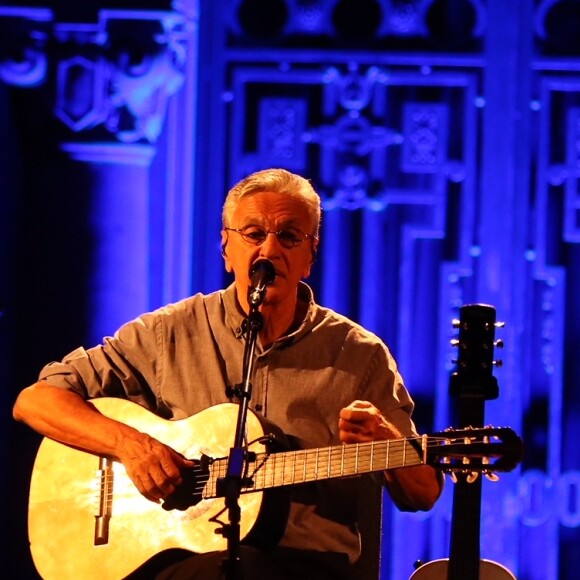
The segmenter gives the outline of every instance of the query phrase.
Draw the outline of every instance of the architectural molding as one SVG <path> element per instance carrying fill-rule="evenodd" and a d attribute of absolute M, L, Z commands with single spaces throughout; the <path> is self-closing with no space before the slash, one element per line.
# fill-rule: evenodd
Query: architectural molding
<path fill-rule="evenodd" d="M 59 21 L 54 11 L 48 8 L 0 8 L 0 36 L 8 40 L 0 44 L 0 79 L 10 85 L 33 88 L 47 84 L 52 101 L 54 114 L 60 121 L 64 141 L 135 143 L 156 144 L 162 130 L 169 98 L 177 92 L 183 83 L 186 65 L 187 44 L 192 28 L 191 14 L 177 10 L 149 10 L 103 9 L 98 11 L 96 21 L 81 22 Z"/>

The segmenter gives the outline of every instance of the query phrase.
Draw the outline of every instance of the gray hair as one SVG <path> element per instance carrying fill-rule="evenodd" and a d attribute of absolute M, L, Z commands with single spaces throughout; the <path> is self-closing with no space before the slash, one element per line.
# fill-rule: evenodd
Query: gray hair
<path fill-rule="evenodd" d="M 258 171 L 243 179 L 231 188 L 226 197 L 222 213 L 222 227 L 230 227 L 232 217 L 241 199 L 247 196 L 262 192 L 276 192 L 296 198 L 302 201 L 306 207 L 310 216 L 312 224 L 312 231 L 307 233 L 318 236 L 321 216 L 321 204 L 320 197 L 316 192 L 309 181 L 303 177 L 283 169 L 275 168 Z"/>

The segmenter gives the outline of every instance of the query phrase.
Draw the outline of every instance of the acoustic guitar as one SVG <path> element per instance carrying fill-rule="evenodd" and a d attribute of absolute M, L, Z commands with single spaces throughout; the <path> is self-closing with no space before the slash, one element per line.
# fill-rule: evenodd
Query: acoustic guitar
<path fill-rule="evenodd" d="M 484 401 L 497 398 L 499 394 L 497 379 L 493 376 L 494 356 L 494 346 L 503 346 L 502 341 L 495 341 L 495 328 L 504 324 L 497 323 L 495 309 L 487 304 L 472 304 L 463 306 L 460 311 L 460 320 L 454 322 L 454 326 L 459 329 L 458 339 L 452 342 L 458 349 L 457 370 L 452 374 L 450 382 L 450 394 L 459 400 L 458 411 L 460 427 L 478 427 L 484 424 Z M 411 576 L 411 580 L 516 580 L 514 575 L 503 565 L 480 557 L 480 533 L 482 478 L 479 466 L 469 461 L 463 471 L 456 473 L 453 500 L 450 555 L 448 559 L 436 560 L 419 566 Z M 485 463 L 483 458 L 474 461 Z"/>
<path fill-rule="evenodd" d="M 188 470 L 185 483 L 161 505 L 149 501 L 140 494 L 118 461 L 82 451 L 46 438 L 41 442 L 32 473 L 29 501 L 29 536 L 34 564 L 45 580 L 110 580 L 123 578 L 158 553 L 175 547 L 199 553 L 226 549 L 227 543 L 221 532 L 223 525 L 220 519 L 225 509 L 220 489 L 227 472 L 228 443 L 236 426 L 238 407 L 232 403 L 220 404 L 184 420 L 168 421 L 127 400 L 103 398 L 91 401 L 101 413 L 147 433 L 195 461 L 195 468 Z M 273 453 L 269 451 L 270 434 L 266 433 L 258 416 L 249 411 L 247 419 L 247 464 L 239 503 L 241 511 L 240 534 L 243 540 L 251 537 L 263 516 L 266 492 L 273 489 L 286 489 L 297 484 L 428 463 L 447 472 L 459 469 L 471 458 L 485 459 L 482 472 L 509 471 L 515 468 L 522 454 L 522 441 L 511 429 L 497 428 L 449 430 L 427 436 Z"/>

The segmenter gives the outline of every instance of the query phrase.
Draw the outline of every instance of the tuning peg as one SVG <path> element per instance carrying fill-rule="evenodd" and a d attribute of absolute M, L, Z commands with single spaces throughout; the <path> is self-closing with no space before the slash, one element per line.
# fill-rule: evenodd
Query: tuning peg
<path fill-rule="evenodd" d="M 451 345 L 455 347 L 458 347 L 460 345 L 460 341 L 457 339 L 451 339 L 450 342 Z"/>
<path fill-rule="evenodd" d="M 484 472 L 484 474 L 488 480 L 492 482 L 496 482 L 500 479 L 498 475 L 494 473 L 490 472 Z"/>
<path fill-rule="evenodd" d="M 466 482 L 470 484 L 475 482 L 477 479 L 479 475 L 479 473 L 475 471 L 472 471 L 466 478 Z"/>
<path fill-rule="evenodd" d="M 452 323 L 453 328 L 459 328 L 461 323 L 459 319 L 454 319 L 453 318 Z"/>
<path fill-rule="evenodd" d="M 504 343 L 502 339 L 498 339 L 493 342 L 494 346 L 501 349 L 502 348 L 504 348 Z"/>
<path fill-rule="evenodd" d="M 501 328 L 505 327 L 505 322 L 501 321 L 496 321 L 494 324 L 495 327 L 497 328 Z"/>
<path fill-rule="evenodd" d="M 492 361 L 492 364 L 497 367 L 499 368 L 503 366 L 503 361 L 502 359 L 499 359 Z"/>

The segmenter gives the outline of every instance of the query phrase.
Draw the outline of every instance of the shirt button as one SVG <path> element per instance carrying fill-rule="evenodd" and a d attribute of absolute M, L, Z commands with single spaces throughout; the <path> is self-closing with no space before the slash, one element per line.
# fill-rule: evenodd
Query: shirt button
<path fill-rule="evenodd" d="M 256 404 L 255 406 L 255 410 L 258 412 L 261 412 L 263 408 L 264 407 L 260 404 Z"/>

